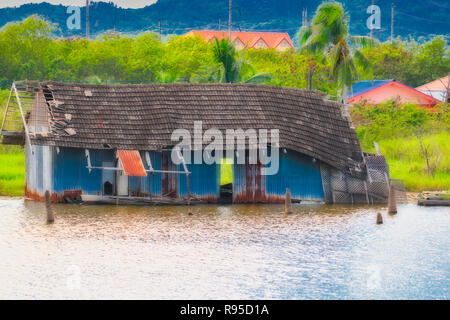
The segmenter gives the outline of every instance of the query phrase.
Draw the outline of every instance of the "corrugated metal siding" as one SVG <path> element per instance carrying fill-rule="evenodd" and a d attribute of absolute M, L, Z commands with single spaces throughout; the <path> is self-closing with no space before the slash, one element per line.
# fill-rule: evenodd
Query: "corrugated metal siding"
<path fill-rule="evenodd" d="M 25 193 L 27 197 L 39 199 L 43 198 L 46 190 L 51 192 L 53 187 L 52 179 L 53 175 L 52 168 L 52 147 L 46 146 L 33 146 L 33 152 L 30 150 L 28 145 L 26 145 L 26 161 L 25 176 L 26 188 Z"/>
<path fill-rule="evenodd" d="M 83 149 L 67 148 L 60 148 L 59 154 L 57 153 L 55 148 L 53 152 L 53 169 L 54 175 L 53 182 L 54 186 L 53 191 L 58 194 L 69 191 L 82 191 L 83 194 L 96 195 L 102 195 L 102 170 L 93 169 L 90 174 L 89 171 L 86 167 L 87 165 L 87 160 Z M 101 167 L 104 160 L 105 161 L 110 161 L 114 160 L 114 152 L 111 150 L 90 150 L 91 165 Z"/>
<path fill-rule="evenodd" d="M 261 174 L 261 164 L 249 164 L 249 156 L 247 150 L 245 160 L 246 164 L 237 164 L 237 160 L 236 157 L 233 166 L 233 203 L 245 203 L 266 202 L 266 177 Z"/>
<path fill-rule="evenodd" d="M 118 150 L 117 153 L 123 168 L 124 173 L 128 176 L 139 177 L 146 177 L 147 175 L 145 171 L 139 151 L 122 150 Z"/>
<path fill-rule="evenodd" d="M 214 164 L 210 165 L 204 164 L 191 164 L 187 165 L 188 171 L 191 172 L 189 180 L 190 186 L 190 193 L 195 196 L 205 201 L 211 202 L 215 202 L 218 200 L 220 193 L 220 166 Z M 179 195 L 184 197 L 187 193 L 187 180 L 185 174 L 178 174 L 179 184 Z"/>
<path fill-rule="evenodd" d="M 163 196 L 169 196 L 174 198 L 178 197 L 178 174 L 174 173 L 162 173 L 162 192 Z M 162 153 L 162 170 L 167 171 L 178 171 L 179 167 L 172 162 L 171 157 L 171 151 L 166 151 Z"/>
<path fill-rule="evenodd" d="M 293 198 L 303 200 L 313 200 L 322 201 L 324 198 L 320 167 L 319 161 L 314 161 L 314 159 L 305 155 L 289 150 L 285 153 L 280 149 L 280 156 L 279 171 L 276 175 L 268 176 L 266 178 L 266 191 L 268 198 L 276 200 L 278 198 L 284 199 L 286 188 L 290 189 Z"/>

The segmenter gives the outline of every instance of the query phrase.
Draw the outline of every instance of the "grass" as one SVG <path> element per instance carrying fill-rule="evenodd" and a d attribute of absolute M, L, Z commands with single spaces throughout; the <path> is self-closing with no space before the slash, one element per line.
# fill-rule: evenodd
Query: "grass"
<path fill-rule="evenodd" d="M 230 159 L 223 159 L 221 164 L 220 167 L 220 183 L 221 187 L 223 185 L 229 184 L 233 182 L 232 173 L 232 160 Z"/>
<path fill-rule="evenodd" d="M 6 146 L 0 144 L 0 196 L 24 196 L 25 174 L 25 157 L 23 148 L 16 146 Z M 1 125 L 5 111 L 7 99 L 9 94 L 9 90 L 0 90 L 0 125 Z"/>
<path fill-rule="evenodd" d="M 434 169 L 432 175 L 428 175 L 426 161 L 422 153 L 418 139 L 414 137 L 387 139 L 379 141 L 381 152 L 385 155 L 390 167 L 391 177 L 404 180 L 405 186 L 408 191 L 439 191 L 450 190 L 450 150 L 449 146 L 450 136 L 450 132 L 444 131 L 439 133 L 426 135 L 423 139 L 424 146 L 429 148 L 430 152 L 430 164 Z"/>
<path fill-rule="evenodd" d="M 25 174 L 25 156 L 23 152 L 20 147 L 11 146 L 13 147 L 0 146 L 0 196 L 24 196 Z"/>

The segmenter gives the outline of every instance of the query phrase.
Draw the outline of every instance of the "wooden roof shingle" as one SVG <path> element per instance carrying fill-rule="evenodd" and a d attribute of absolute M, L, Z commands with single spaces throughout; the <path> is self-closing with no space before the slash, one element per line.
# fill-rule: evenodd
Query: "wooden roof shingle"
<path fill-rule="evenodd" d="M 225 135 L 225 129 L 278 129 L 280 133 L 280 147 L 293 150 L 313 157 L 341 170 L 352 171 L 362 159 L 360 146 L 356 135 L 349 122 L 342 114 L 340 104 L 325 100 L 320 92 L 263 85 L 243 84 L 151 84 L 107 85 L 74 84 L 51 82 L 44 82 L 39 84 L 44 93 L 53 121 L 51 121 L 51 134 L 46 137 L 40 136 L 32 138 L 33 144 L 96 149 L 114 148 L 120 150 L 159 150 L 175 145 L 171 140 L 171 133 L 176 129 L 187 129 L 193 135 L 194 121 L 203 121 L 203 131 L 212 128 L 220 129 Z M 59 119 L 64 119 L 62 128 Z"/>

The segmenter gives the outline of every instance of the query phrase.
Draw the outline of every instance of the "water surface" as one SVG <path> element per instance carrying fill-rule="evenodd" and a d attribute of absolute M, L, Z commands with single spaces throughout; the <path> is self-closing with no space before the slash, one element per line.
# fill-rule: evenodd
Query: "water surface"
<path fill-rule="evenodd" d="M 258 205 L 175 207 L 128 207 L 73 205 L 54 205 L 56 224 L 50 225 L 45 224 L 45 208 L 43 204 L 19 199 L 0 199 L 0 298 L 51 299 L 256 299 L 416 299 L 448 299 L 450 284 L 450 208 L 425 208 L 412 205 L 400 206 L 398 216 L 388 216 L 384 207 L 305 205 L 294 205 L 294 215 L 284 215 L 282 206 Z M 384 225 L 375 225 L 377 212 L 383 212 Z"/>

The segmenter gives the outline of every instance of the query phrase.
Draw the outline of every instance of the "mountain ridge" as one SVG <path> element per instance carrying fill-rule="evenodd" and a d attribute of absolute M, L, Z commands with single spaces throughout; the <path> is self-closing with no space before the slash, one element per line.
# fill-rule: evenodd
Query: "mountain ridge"
<path fill-rule="evenodd" d="M 125 33 L 136 33 L 147 31 L 160 32 L 159 24 L 161 20 L 161 34 L 183 34 L 193 29 L 218 29 L 220 18 L 222 30 L 228 28 L 228 0 L 218 0 L 207 2 L 200 0 L 160 0 L 155 3 L 146 7 L 138 9 L 125 9 L 117 6 L 112 3 L 100 2 L 93 2 L 90 9 L 90 27 L 94 34 L 98 34 L 112 30 Z M 287 32 L 294 37 L 301 24 L 302 8 L 308 9 L 308 18 L 311 19 L 319 3 L 315 0 L 233 0 L 233 30 Z M 447 18 L 450 14 L 450 6 L 446 6 L 435 1 L 424 2 L 416 0 L 394 0 L 396 8 L 394 31 L 396 36 L 400 36 L 404 38 L 411 36 L 418 40 L 430 38 L 435 35 L 443 35 L 449 39 L 450 23 Z M 33 14 L 37 14 L 58 25 L 57 35 L 66 37 L 84 35 L 85 22 L 85 8 L 81 6 L 81 28 L 77 30 L 68 30 L 67 25 L 67 19 L 70 15 L 67 11 L 67 6 L 44 3 L 37 4 L 25 4 L 20 6 L 0 9 L 0 28 L 10 22 L 20 21 Z M 366 35 L 370 32 L 365 24 L 369 15 L 366 11 L 372 0 L 342 0 L 343 5 L 350 15 L 350 30 L 351 34 Z M 374 36 L 385 42 L 390 36 L 391 14 L 391 0 L 377 0 L 373 2 L 381 8 L 381 30 L 374 30 Z M 425 17 L 422 12 L 428 12 Z"/>

